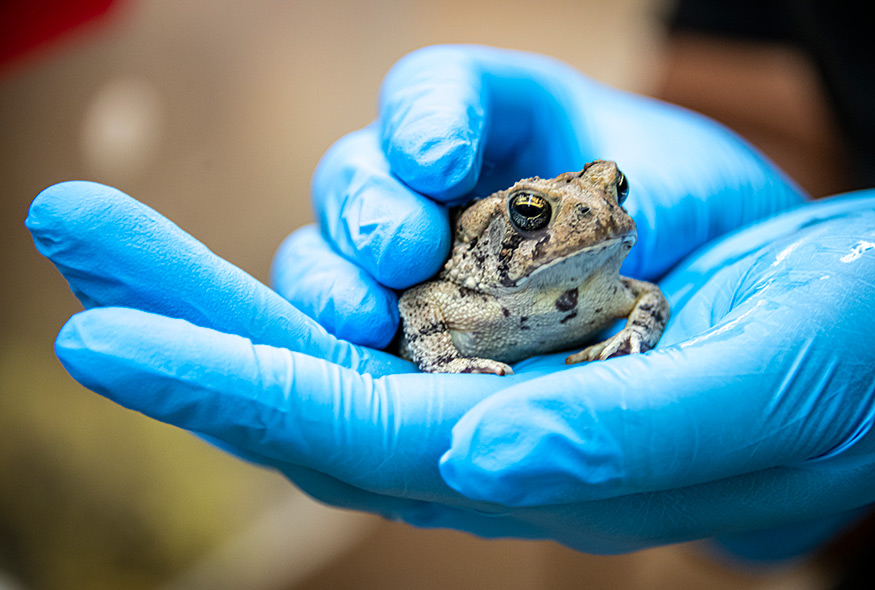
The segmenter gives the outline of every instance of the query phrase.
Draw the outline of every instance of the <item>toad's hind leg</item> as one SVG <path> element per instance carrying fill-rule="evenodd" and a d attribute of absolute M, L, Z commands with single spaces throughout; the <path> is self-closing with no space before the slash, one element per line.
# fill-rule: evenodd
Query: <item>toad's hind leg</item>
<path fill-rule="evenodd" d="M 617 356 L 645 352 L 655 347 L 664 330 L 670 315 L 669 304 L 659 287 L 654 284 L 620 276 L 621 281 L 636 300 L 628 317 L 626 325 L 620 332 L 606 340 L 591 346 L 578 353 L 569 356 L 566 360 L 567 364 L 597 360 L 604 360 Z"/>
<path fill-rule="evenodd" d="M 404 337 L 401 349 L 404 355 L 415 362 L 422 371 L 434 373 L 488 373 L 500 375 L 510 375 L 514 372 L 507 364 L 489 359 L 474 357 L 467 357 L 461 354 L 452 341 L 448 324 L 444 316 L 441 304 L 443 290 L 449 287 L 441 281 L 433 281 L 410 289 L 403 294 L 399 301 L 399 310 L 403 325 Z"/>

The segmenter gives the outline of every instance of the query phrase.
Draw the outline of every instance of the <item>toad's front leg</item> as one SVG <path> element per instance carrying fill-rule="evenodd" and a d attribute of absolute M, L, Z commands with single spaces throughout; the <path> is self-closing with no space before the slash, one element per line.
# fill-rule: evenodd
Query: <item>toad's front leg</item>
<path fill-rule="evenodd" d="M 500 375 L 510 375 L 514 373 L 507 364 L 489 359 L 463 356 L 452 341 L 449 326 L 443 310 L 442 300 L 446 298 L 448 290 L 458 288 L 442 281 L 432 281 L 417 286 L 406 291 L 399 300 L 399 310 L 402 321 L 404 336 L 401 348 L 401 355 L 416 363 L 421 371 L 435 373 L 490 373 Z"/>
<path fill-rule="evenodd" d="M 670 315 L 669 304 L 659 287 L 654 284 L 623 277 L 619 278 L 635 299 L 635 303 L 628 317 L 626 325 L 622 330 L 607 340 L 589 347 L 578 353 L 569 356 L 566 360 L 567 364 L 596 360 L 605 360 L 612 357 L 635 353 L 645 352 L 655 347 L 663 332 Z"/>

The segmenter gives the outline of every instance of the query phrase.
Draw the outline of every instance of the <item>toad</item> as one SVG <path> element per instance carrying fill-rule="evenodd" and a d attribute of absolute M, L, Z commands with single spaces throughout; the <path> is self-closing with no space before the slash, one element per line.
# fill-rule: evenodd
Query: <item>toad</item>
<path fill-rule="evenodd" d="M 627 354 L 644 352 L 656 346 L 669 317 L 669 303 L 655 284 L 620 276 L 619 267 L 638 238 L 635 223 L 622 206 L 629 192 L 628 180 L 613 161 L 597 160 L 585 165 L 582 171 L 564 173 L 552 179 L 528 178 L 467 206 L 456 219 L 452 254 L 436 278 L 407 289 L 398 301 L 403 327 L 400 353 L 426 372 L 513 374 L 509 364 L 539 354 L 581 346 L 619 318 L 628 318 L 624 328 L 614 335 L 567 357 L 566 364 L 605 359 Z"/>

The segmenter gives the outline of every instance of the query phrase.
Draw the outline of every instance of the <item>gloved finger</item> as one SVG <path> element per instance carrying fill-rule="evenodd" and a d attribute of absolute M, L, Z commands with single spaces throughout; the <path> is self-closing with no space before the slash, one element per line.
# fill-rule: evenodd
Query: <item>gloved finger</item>
<path fill-rule="evenodd" d="M 681 311 L 666 335 L 675 345 L 646 354 L 619 358 L 544 377 L 504 391 L 473 408 L 453 429 L 453 446 L 442 459 L 441 473 L 451 486 L 473 499 L 487 498 L 513 506 L 580 501 L 684 487 L 783 465 L 803 464 L 875 444 L 867 435 L 875 418 L 875 384 L 860 379 L 875 362 L 875 351 L 863 346 L 848 355 L 844 343 L 863 341 L 875 326 L 865 301 L 847 297 L 869 285 L 875 269 L 875 249 L 867 248 L 875 222 L 873 210 L 851 210 L 844 216 L 810 226 L 720 271 Z M 669 333 L 677 330 L 690 330 L 683 339 Z"/>
<path fill-rule="evenodd" d="M 382 148 L 391 169 L 407 186 L 440 202 L 449 202 L 464 196 L 473 189 L 479 177 L 486 140 L 484 133 L 487 117 L 487 108 L 483 80 L 469 57 L 450 48 L 431 48 L 408 55 L 394 66 L 385 79 L 381 89 L 379 127 Z"/>
<path fill-rule="evenodd" d="M 399 320 L 396 293 L 380 284 L 363 269 L 337 254 L 328 244 L 316 226 L 306 226 L 295 231 L 282 243 L 275 256 L 271 272 L 271 282 L 274 289 L 282 296 L 337 337 L 361 345 L 384 349 L 395 335 Z"/>
<path fill-rule="evenodd" d="M 449 430 L 457 415 L 508 381 L 492 376 L 438 376 L 415 373 L 377 379 L 314 357 L 271 346 L 253 344 L 250 340 L 166 317 L 126 308 L 99 308 L 76 314 L 62 329 L 56 342 L 56 353 L 72 376 L 85 386 L 123 405 L 159 420 L 215 438 L 241 449 L 272 459 L 309 467 L 364 490 L 427 500 L 459 498 L 441 480 L 434 466 L 449 442 Z M 442 395 L 445 388 L 453 395 Z"/>
<path fill-rule="evenodd" d="M 437 272 L 447 257 L 450 244 L 448 217 L 444 207 L 404 186 L 390 171 L 372 126 L 342 138 L 332 146 L 319 163 L 312 181 L 312 194 L 314 210 L 322 230 L 334 249 L 363 268 L 380 283 L 392 288 L 405 288 L 429 278 Z M 288 273 L 297 274 L 300 270 L 294 266 Z"/>
<path fill-rule="evenodd" d="M 291 348 L 353 368 L 377 374 L 413 370 L 412 365 L 385 353 L 355 346 L 335 338 L 273 291 L 240 269 L 215 255 L 201 243 L 155 211 L 111 187 L 89 182 L 67 182 L 48 187 L 32 203 L 26 223 L 40 252 L 52 261 L 68 281 L 73 291 L 86 308 L 115 305 L 136 308 L 185 319 L 199 325 L 241 335 L 260 343 Z"/>
<path fill-rule="evenodd" d="M 471 193 L 486 194 L 510 186 L 520 178 L 537 175 L 549 177 L 581 167 L 592 150 L 580 145 L 582 130 L 569 124 L 570 115 L 559 97 L 566 94 L 564 84 L 554 84 L 550 74 L 561 68 L 572 79 L 580 76 L 568 67 L 539 55 L 473 46 L 433 46 L 416 51 L 406 56 L 391 69 L 381 88 L 379 122 L 382 147 L 393 173 L 415 190 L 441 202 L 452 202 Z"/>

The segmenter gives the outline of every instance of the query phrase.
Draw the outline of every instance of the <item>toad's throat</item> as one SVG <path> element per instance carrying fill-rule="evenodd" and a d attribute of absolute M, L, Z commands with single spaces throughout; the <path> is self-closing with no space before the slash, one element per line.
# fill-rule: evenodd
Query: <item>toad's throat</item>
<path fill-rule="evenodd" d="M 519 287 L 524 285 L 545 271 L 558 265 L 574 259 L 578 257 L 587 256 L 593 260 L 593 267 L 598 266 L 603 257 L 598 255 L 601 252 L 612 251 L 616 250 L 618 246 L 627 245 L 627 251 L 637 242 L 637 232 L 634 231 L 624 235 L 602 241 L 596 244 L 577 249 L 563 256 L 558 256 L 546 263 L 541 265 L 522 276 L 515 278 L 511 278 L 514 287 Z M 511 286 L 506 283 L 505 286 Z"/>

